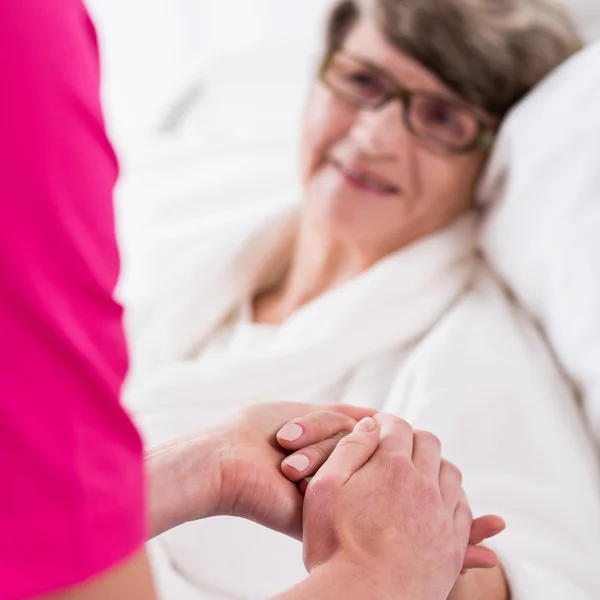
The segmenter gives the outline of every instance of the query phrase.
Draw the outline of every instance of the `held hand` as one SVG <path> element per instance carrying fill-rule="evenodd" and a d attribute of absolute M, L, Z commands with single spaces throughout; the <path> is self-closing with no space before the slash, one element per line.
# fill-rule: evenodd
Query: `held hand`
<path fill-rule="evenodd" d="M 373 410 L 340 405 L 322 406 L 294 403 L 279 403 L 254 406 L 239 413 L 220 432 L 219 470 L 221 474 L 221 500 L 218 513 L 247 518 L 275 530 L 300 539 L 302 534 L 302 509 L 303 499 L 296 485 L 281 475 L 280 464 L 288 453 L 277 443 L 276 433 L 292 419 L 302 417 L 311 423 L 311 427 L 321 440 L 314 450 L 326 457 L 333 451 L 339 440 L 352 430 L 360 419 L 374 414 Z M 292 425 L 286 429 L 289 439 L 301 433 Z"/>
<path fill-rule="evenodd" d="M 442 460 L 440 442 L 431 434 L 414 431 L 404 420 L 379 414 L 376 419 L 365 419 L 340 442 L 330 457 L 311 480 L 306 492 L 304 507 L 304 554 L 306 566 L 310 573 L 321 568 L 339 568 L 340 564 L 360 571 L 364 577 L 377 583 L 378 589 L 387 588 L 391 594 L 418 600 L 446 600 L 461 571 L 472 525 L 472 516 L 461 483 L 461 474 L 455 466 Z"/>
<path fill-rule="evenodd" d="M 297 483 L 302 494 L 307 489 L 308 482 L 324 463 L 332 450 L 332 443 L 344 434 L 341 433 L 333 439 L 328 437 L 328 432 L 323 430 L 317 412 L 295 420 L 278 433 L 278 441 L 281 446 L 293 454 L 282 461 L 281 468 L 283 473 L 291 481 Z M 505 522 L 499 517 L 492 515 L 477 518 L 473 523 L 463 566 L 463 570 L 486 568 L 492 568 L 498 565 L 498 558 L 492 550 L 479 545 L 486 540 L 502 532 L 505 528 Z M 295 433 L 290 440 L 290 432 Z"/>
<path fill-rule="evenodd" d="M 288 453 L 277 444 L 276 432 L 292 419 L 309 416 L 311 427 L 320 439 L 317 451 L 328 457 L 341 438 L 354 428 L 359 419 L 375 414 L 373 410 L 340 405 L 320 406 L 296 403 L 258 405 L 237 413 L 234 418 L 218 427 L 173 442 L 149 452 L 147 456 L 147 469 L 150 481 L 150 507 L 152 536 L 187 522 L 220 514 L 244 517 L 281 532 L 300 539 L 302 534 L 302 510 L 303 498 L 296 485 L 283 476 L 280 469 L 281 462 Z M 287 437 L 293 438 L 298 429 L 293 426 L 287 428 Z"/>

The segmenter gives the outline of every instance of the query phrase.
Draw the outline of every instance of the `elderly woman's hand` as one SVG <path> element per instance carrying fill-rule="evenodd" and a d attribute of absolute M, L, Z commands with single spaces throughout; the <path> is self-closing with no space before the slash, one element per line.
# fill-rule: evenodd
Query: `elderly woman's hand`
<path fill-rule="evenodd" d="M 374 410 L 341 405 L 321 406 L 297 403 L 274 403 L 254 406 L 239 412 L 230 420 L 215 428 L 173 442 L 150 452 L 146 458 L 150 482 L 150 528 L 153 536 L 184 523 L 215 515 L 227 515 L 243 517 L 301 540 L 303 497 L 296 484 L 282 475 L 280 465 L 288 452 L 277 443 L 277 432 L 291 440 L 295 437 L 301 437 L 305 444 L 312 437 L 315 442 L 309 449 L 311 456 L 320 457 L 315 463 L 319 467 L 334 449 L 341 438 L 351 431 L 362 418 L 374 415 Z M 310 438 L 293 424 L 298 417 L 308 417 L 304 424 L 310 424 Z"/>
<path fill-rule="evenodd" d="M 342 431 L 332 435 L 335 428 L 335 420 L 332 421 L 332 413 L 315 412 L 289 422 L 277 435 L 278 442 L 284 449 L 292 453 L 281 462 L 281 470 L 289 480 L 298 484 L 299 490 L 304 493 L 312 476 L 316 474 L 329 457 L 338 441 L 349 432 Z M 474 519 L 464 563 L 464 569 L 492 568 L 498 566 L 498 559 L 494 551 L 479 545 L 484 541 L 501 533 L 505 528 L 505 522 L 500 517 L 489 515 Z"/>
<path fill-rule="evenodd" d="M 395 596 L 419 599 L 447 598 L 461 570 L 473 523 L 471 512 L 462 484 L 462 475 L 454 465 L 442 459 L 440 441 L 430 433 L 413 431 L 407 422 L 389 415 L 377 415 L 375 419 L 365 419 L 340 443 L 311 481 L 306 491 L 304 511 L 304 560 L 309 573 L 318 575 L 324 569 L 331 574 L 336 572 L 366 580 L 371 587 L 382 590 L 386 588 Z"/>

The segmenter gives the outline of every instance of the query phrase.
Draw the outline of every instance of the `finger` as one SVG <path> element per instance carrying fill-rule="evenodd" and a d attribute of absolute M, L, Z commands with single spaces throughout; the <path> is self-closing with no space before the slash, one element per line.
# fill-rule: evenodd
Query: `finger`
<path fill-rule="evenodd" d="M 414 437 L 412 457 L 415 467 L 424 475 L 428 478 L 435 481 L 437 486 L 439 480 L 442 461 L 441 454 L 441 442 L 436 436 L 428 432 L 420 431 L 416 431 Z"/>
<path fill-rule="evenodd" d="M 347 432 L 341 432 L 325 440 L 307 447 L 289 456 L 282 462 L 281 469 L 286 478 L 293 482 L 297 482 L 307 477 L 314 475 L 329 457 L 336 447 L 339 441 L 347 435 Z"/>
<path fill-rule="evenodd" d="M 344 485 L 352 476 L 366 464 L 378 448 L 380 436 L 379 426 L 376 420 L 372 418 L 367 418 L 359 422 L 353 431 L 340 441 L 329 458 L 313 478 L 310 483 L 311 486 L 320 481 L 333 480 L 339 485 Z"/>
<path fill-rule="evenodd" d="M 469 544 L 473 545 L 477 545 L 488 539 L 497 535 L 506 529 L 506 522 L 501 518 L 494 515 L 488 515 L 475 519 L 473 522 L 470 535 Z"/>
<path fill-rule="evenodd" d="M 491 549 L 481 546 L 474 546 L 470 545 L 467 549 L 463 567 L 464 570 L 473 569 L 487 569 L 495 567 L 499 565 L 499 560 L 496 554 Z"/>
<path fill-rule="evenodd" d="M 380 451 L 404 455 L 412 460 L 413 443 L 414 433 L 412 427 L 405 421 L 392 415 L 384 414 L 379 414 L 374 418 L 380 423 L 381 432 Z"/>
<path fill-rule="evenodd" d="M 472 512 L 465 493 L 461 487 L 461 493 L 454 512 L 454 520 L 455 532 L 462 547 L 467 548 L 469 538 L 473 521 Z"/>
<path fill-rule="evenodd" d="M 367 417 L 374 417 L 377 413 L 376 409 L 340 404 L 324 405 L 324 410 L 332 411 L 340 413 L 352 418 L 356 423 Z"/>
<path fill-rule="evenodd" d="M 351 417 L 338 412 L 326 410 L 319 410 L 311 413 L 302 417 L 295 419 L 283 427 L 277 434 L 277 441 L 284 448 L 291 451 L 299 450 L 308 446 L 325 440 L 341 432 L 350 433 L 356 425 L 357 421 Z"/>
<path fill-rule="evenodd" d="M 449 511 L 454 511 L 462 498 L 466 504 L 466 499 L 462 487 L 462 473 L 456 466 L 448 461 L 442 459 L 439 474 L 439 482 L 440 490 L 444 504 Z"/>

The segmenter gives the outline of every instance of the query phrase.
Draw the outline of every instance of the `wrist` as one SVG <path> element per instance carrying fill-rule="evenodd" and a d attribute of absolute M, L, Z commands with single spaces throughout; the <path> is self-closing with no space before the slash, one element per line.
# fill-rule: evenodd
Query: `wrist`
<path fill-rule="evenodd" d="M 209 517 L 217 514 L 219 510 L 221 490 L 221 479 L 218 464 L 219 438 L 208 433 L 203 433 L 195 436 L 175 441 L 151 450 L 146 455 L 146 469 L 148 476 L 148 500 L 151 538 L 187 522 Z"/>
<path fill-rule="evenodd" d="M 329 588 L 331 598 L 343 598 L 347 600 L 360 600 L 367 598 L 374 600 L 413 600 L 410 596 L 402 594 L 399 589 L 392 586 L 390 578 L 381 576 L 367 565 L 359 562 L 338 557 L 329 561 L 310 570 L 310 578 Z"/>
<path fill-rule="evenodd" d="M 446 600 L 448 593 L 441 590 L 432 589 L 428 582 L 428 578 L 409 568 L 405 572 L 391 565 L 387 566 L 379 559 L 366 557 L 363 553 L 356 555 L 349 553 L 341 553 L 329 561 L 310 570 L 310 575 L 323 581 L 331 582 L 338 596 L 332 594 L 331 598 L 342 597 L 346 600 L 362 600 L 366 598 L 373 600 Z M 339 594 L 343 591 L 344 595 Z"/>

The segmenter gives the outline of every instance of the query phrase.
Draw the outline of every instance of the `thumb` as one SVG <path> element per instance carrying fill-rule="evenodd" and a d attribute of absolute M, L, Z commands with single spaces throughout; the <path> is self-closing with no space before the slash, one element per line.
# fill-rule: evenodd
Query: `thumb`
<path fill-rule="evenodd" d="M 378 422 L 370 416 L 359 422 L 351 433 L 344 437 L 339 443 L 329 458 L 314 477 L 312 481 L 324 478 L 330 478 L 336 480 L 340 485 L 344 485 L 354 474 L 368 462 L 378 448 L 380 439 L 380 430 Z"/>

